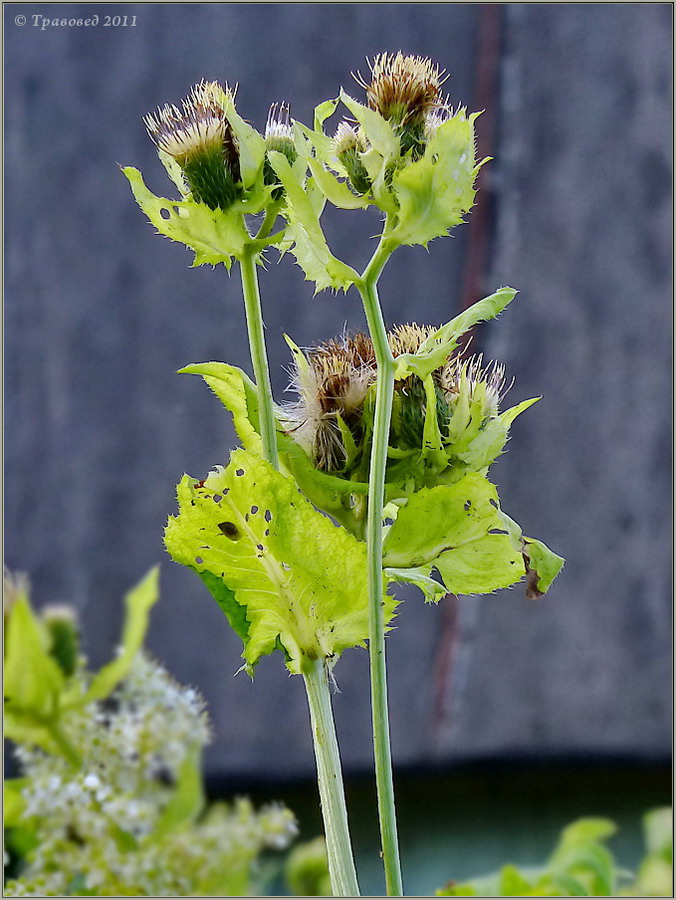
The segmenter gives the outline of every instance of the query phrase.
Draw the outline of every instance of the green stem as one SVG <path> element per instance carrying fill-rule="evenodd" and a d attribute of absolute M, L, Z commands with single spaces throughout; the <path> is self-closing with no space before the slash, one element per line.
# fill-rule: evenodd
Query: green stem
<path fill-rule="evenodd" d="M 394 360 L 390 349 L 377 291 L 377 280 L 393 248 L 387 245 L 386 228 L 379 244 L 358 285 L 374 347 L 378 367 L 373 438 L 370 463 L 367 523 L 366 531 L 368 562 L 369 617 L 369 646 L 374 753 L 379 816 L 387 896 L 403 896 L 395 807 L 390 743 L 385 648 L 383 575 L 382 570 L 382 515 L 384 500 L 386 467 L 394 385 Z"/>
<path fill-rule="evenodd" d="M 325 831 L 329 869 L 333 896 L 358 897 L 359 891 L 349 831 L 339 751 L 332 711 L 327 669 L 325 660 L 306 660 L 303 671 L 311 719 L 313 742 L 316 760 L 321 807 Z"/>
<path fill-rule="evenodd" d="M 262 240 L 268 237 L 277 218 L 282 204 L 278 202 L 268 207 L 266 210 L 265 216 L 258 232 L 255 237 L 256 240 Z"/>
<path fill-rule="evenodd" d="M 249 245 L 245 249 L 240 261 L 241 267 L 242 286 L 245 304 L 247 325 L 251 355 L 256 384 L 260 425 L 264 457 L 277 469 L 279 468 L 277 449 L 275 421 L 273 410 L 271 385 L 266 350 L 260 297 L 256 269 L 257 247 Z"/>
<path fill-rule="evenodd" d="M 63 755 L 74 768 L 81 768 L 82 761 L 80 755 L 66 736 L 58 722 L 55 721 L 45 722 L 45 727 L 51 737 Z"/>

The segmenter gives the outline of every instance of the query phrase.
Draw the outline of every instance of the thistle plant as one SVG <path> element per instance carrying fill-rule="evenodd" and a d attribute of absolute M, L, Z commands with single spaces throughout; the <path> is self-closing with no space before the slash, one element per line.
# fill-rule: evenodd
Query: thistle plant
<path fill-rule="evenodd" d="M 399 53 L 376 56 L 369 78 L 355 77 L 367 95 L 363 104 L 345 92 L 316 106 L 312 128 L 289 119 L 287 107 L 273 107 L 264 138 L 235 113 L 233 93 L 212 85 L 197 85 L 181 112 L 169 106 L 147 122 L 182 201 L 165 200 L 148 193 L 137 170 L 125 169 L 136 198 L 158 231 L 196 250 L 195 264 L 241 261 L 256 383 L 236 367 L 217 362 L 191 364 L 180 371 L 201 376 L 231 413 L 241 446 L 202 480 L 184 476 L 178 487 L 179 515 L 169 519 L 164 542 L 173 559 L 193 569 L 203 580 L 243 642 L 244 667 L 251 675 L 260 657 L 280 648 L 290 672 L 303 676 L 308 696 L 332 888 L 335 895 L 358 895 L 329 689 L 335 665 L 344 649 L 369 643 L 374 751 L 383 860 L 388 895 L 402 895 L 389 733 L 384 639 L 397 605 L 392 590 L 399 581 L 415 584 L 431 602 L 448 594 L 485 594 L 525 579 L 529 596 L 544 594 L 564 562 L 502 512 L 497 490 L 486 477 L 490 465 L 504 449 L 513 420 L 538 398 L 503 409 L 505 377 L 501 364 L 459 354 L 460 341 L 475 324 L 497 317 L 517 295 L 505 286 L 439 327 L 410 323 L 387 328 L 378 293 L 378 280 L 391 255 L 401 246 L 427 245 L 463 222 L 474 202 L 477 170 L 473 115 L 443 95 L 444 74 L 432 61 Z M 253 259 L 271 245 L 293 256 L 316 291 L 357 288 L 369 333 L 347 334 L 302 352 L 289 337 L 296 401 L 273 404 L 266 366 Z M 345 211 L 374 209 L 383 223 L 377 246 L 362 273 L 332 253 L 320 220 L 326 202 Z M 264 216 L 255 238 L 244 224 L 245 216 Z M 346 116 L 329 132 L 324 127 L 341 106 Z M 200 158 L 184 151 L 200 135 Z M 285 224 L 271 235 L 278 215 Z"/>
<path fill-rule="evenodd" d="M 271 178 L 267 160 L 268 146 L 293 162 L 295 158 L 286 106 L 272 106 L 265 137 L 260 134 L 240 117 L 235 107 L 235 92 L 214 82 L 203 81 L 194 86 L 180 108 L 168 104 L 144 119 L 147 129 L 157 146 L 160 159 L 181 196 L 180 202 L 157 197 L 147 189 L 139 171 L 131 167 L 123 168 L 136 199 L 158 232 L 195 250 L 194 266 L 223 263 L 229 271 L 235 259 L 240 266 L 252 362 L 257 385 L 260 414 L 262 447 L 266 459 L 277 468 L 277 454 L 269 372 L 256 267 L 260 264 L 262 251 L 282 238 L 283 230 L 271 235 L 280 205 L 279 189 Z M 247 222 L 262 212 L 263 218 L 255 235 L 250 232 Z"/>

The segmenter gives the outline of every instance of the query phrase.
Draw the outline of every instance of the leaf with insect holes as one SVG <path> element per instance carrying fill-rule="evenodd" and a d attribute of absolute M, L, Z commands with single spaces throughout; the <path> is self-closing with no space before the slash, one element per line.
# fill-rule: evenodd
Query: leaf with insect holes
<path fill-rule="evenodd" d="M 553 552 L 542 542 L 525 536 L 517 523 L 501 510 L 500 515 L 502 522 L 502 526 L 507 532 L 512 542 L 513 547 L 522 553 L 526 567 L 527 581 L 527 597 L 537 599 L 547 591 L 563 567 L 565 560 Z"/>
<path fill-rule="evenodd" d="M 269 151 L 268 156 L 271 165 L 284 188 L 286 205 L 283 211 L 287 224 L 285 240 L 292 242 L 291 251 L 306 276 L 306 280 L 314 281 L 317 292 L 329 288 L 345 291 L 360 278 L 355 270 L 335 257 L 330 251 L 319 220 L 319 213 L 313 204 L 311 195 L 306 189 L 284 155 L 275 151 Z"/>
<path fill-rule="evenodd" d="M 350 506 L 350 499 L 353 494 L 366 494 L 369 486 L 365 483 L 350 482 L 317 469 L 305 452 L 284 429 L 283 424 L 277 420 L 277 437 L 280 460 L 283 470 L 292 475 L 301 489 L 314 505 L 328 513 L 345 525 L 354 525 L 354 520 Z M 179 373 L 201 375 L 207 384 L 233 416 L 234 426 L 244 448 L 260 455 L 262 446 L 260 434 L 258 403 L 255 386 L 249 377 L 239 368 L 221 362 L 208 362 L 184 366 Z M 229 617 L 231 609 L 225 597 L 218 600 Z"/>
<path fill-rule="evenodd" d="M 387 570 L 395 569 L 401 579 L 406 568 L 414 571 L 413 583 L 419 580 L 421 573 L 428 575 L 433 568 L 439 572 L 447 592 L 463 594 L 488 593 L 519 581 L 525 574 L 524 558 L 513 546 L 504 530 L 497 506 L 498 496 L 495 487 L 479 474 L 470 473 L 454 484 L 422 489 L 412 495 L 400 510 L 384 541 L 383 563 Z"/>
<path fill-rule="evenodd" d="M 122 170 L 129 181 L 136 201 L 159 233 L 194 250 L 195 254 L 193 266 L 223 263 L 229 270 L 234 259 L 241 259 L 245 249 L 252 241 L 244 221 L 244 215 L 259 213 L 269 202 L 273 187 L 262 187 L 256 192 L 252 192 L 248 199 L 235 201 L 227 210 L 212 209 L 191 199 L 176 201 L 156 196 L 147 188 L 139 171 L 131 166 Z"/>
<path fill-rule="evenodd" d="M 262 655 L 269 654 L 281 643 L 290 672 L 301 673 L 304 658 L 335 658 L 347 647 L 363 645 L 368 635 L 366 547 L 323 515 L 302 496 L 293 480 L 274 470 L 268 463 L 246 450 L 236 450 L 227 468 L 219 468 L 199 483 L 185 475 L 178 487 L 179 516 L 170 518 L 165 532 L 165 546 L 176 561 L 222 581 L 245 613 L 248 629 L 243 638 L 245 663 L 250 671 Z M 385 617 L 388 622 L 394 612 L 395 600 L 387 597 Z"/>

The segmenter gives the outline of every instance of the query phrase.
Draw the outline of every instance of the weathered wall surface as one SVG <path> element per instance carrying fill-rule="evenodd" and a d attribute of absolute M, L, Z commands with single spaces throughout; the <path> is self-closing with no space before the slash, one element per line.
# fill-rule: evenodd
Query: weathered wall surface
<path fill-rule="evenodd" d="M 432 56 L 450 70 L 452 98 L 472 105 L 480 7 L 471 5 L 205 5 L 63 6 L 6 7 L 6 556 L 9 566 L 30 571 L 36 602 L 72 601 L 82 613 L 92 658 L 105 659 L 118 632 L 120 596 L 150 566 L 163 558 L 163 598 L 154 615 L 150 646 L 179 679 L 198 685 L 209 700 L 216 738 L 208 759 L 212 772 L 284 775 L 313 767 L 302 687 L 274 657 L 261 663 L 254 684 L 239 675 L 239 643 L 195 578 L 164 557 L 160 536 L 181 472 L 204 473 L 236 444 L 226 414 L 198 380 L 172 374 L 186 362 L 221 358 L 249 369 L 238 281 L 219 270 L 189 270 L 189 253 L 154 235 L 133 202 L 116 163 L 139 165 L 156 192 L 169 190 L 139 117 L 165 100 L 175 101 L 201 76 L 239 81 L 239 108 L 261 127 L 271 101 L 290 98 L 294 115 L 308 121 L 314 104 L 336 92 L 367 54 L 398 47 Z M 492 262 L 484 288 L 510 283 L 523 292 L 511 311 L 479 337 L 516 377 L 512 399 L 543 393 L 543 401 L 517 423 L 510 451 L 495 471 L 508 512 L 570 560 L 550 598 L 533 607 L 517 590 L 481 600 L 461 599 L 451 666 L 443 665 L 447 612 L 409 598 L 389 641 L 395 762 L 418 763 L 490 754 L 605 753 L 657 756 L 668 752 L 670 377 L 669 211 L 670 9 L 666 4 L 504 7 L 502 19 L 500 128 L 490 182 L 497 200 Z M 467 231 L 459 228 L 456 238 L 401 253 L 382 277 L 387 320 L 448 320 L 461 304 Z M 277 397 L 286 387 L 284 329 L 302 345 L 363 324 L 357 297 L 312 296 L 287 258 L 261 279 Z M 336 713 L 347 767 L 365 767 L 370 759 L 366 653 L 350 651 L 337 669 Z M 378 221 L 356 212 L 330 221 L 338 251 L 360 265 Z M 37 29 L 30 16 L 136 15 L 136 29 Z M 23 29 L 12 21 L 21 12 L 29 18 Z"/>

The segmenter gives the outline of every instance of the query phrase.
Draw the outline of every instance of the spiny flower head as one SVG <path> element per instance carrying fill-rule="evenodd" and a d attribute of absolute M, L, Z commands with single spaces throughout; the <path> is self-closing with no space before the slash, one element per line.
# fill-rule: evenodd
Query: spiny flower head
<path fill-rule="evenodd" d="M 346 170 L 351 185 L 358 194 L 365 194 L 371 187 L 371 180 L 359 154 L 368 151 L 368 144 L 362 132 L 343 120 L 338 126 L 334 137 L 335 153 L 337 158 Z"/>
<path fill-rule="evenodd" d="M 444 79 L 444 72 L 428 58 L 403 54 L 399 51 L 395 54 L 384 53 L 377 55 L 369 65 L 371 72 L 371 81 L 367 82 L 358 74 L 354 77 L 366 91 L 369 106 L 400 130 L 403 154 L 412 148 L 416 153 L 420 152 L 424 144 L 425 123 L 428 115 L 445 105 L 441 90 Z"/>
<path fill-rule="evenodd" d="M 283 102 L 272 104 L 269 111 L 265 132 L 266 147 L 270 150 L 274 150 L 284 153 L 292 164 L 295 160 L 297 154 L 294 143 L 294 137 L 293 126 L 290 118 L 289 105 Z"/>
<path fill-rule="evenodd" d="M 273 103 L 270 108 L 266 125 L 265 134 L 266 150 L 281 152 L 292 166 L 296 160 L 298 155 L 294 140 L 294 130 L 290 116 L 288 103 Z M 264 166 L 264 183 L 268 185 L 276 184 L 279 180 L 266 155 Z M 283 187 L 279 185 L 273 191 L 272 196 L 276 201 L 283 195 Z"/>
<path fill-rule="evenodd" d="M 344 471 L 348 458 L 344 429 L 349 429 L 350 433 L 360 438 L 362 413 L 367 391 L 375 379 L 376 365 L 372 342 L 366 335 L 358 334 L 352 338 L 345 335 L 337 340 L 332 340 L 310 349 L 292 370 L 292 389 L 299 395 L 296 402 L 285 405 L 284 412 L 289 431 L 315 462 L 317 467 L 328 472 Z"/>
<path fill-rule="evenodd" d="M 505 393 L 505 370 L 503 365 L 494 360 L 483 366 L 483 355 L 479 354 L 465 359 L 455 358 L 440 369 L 440 385 L 452 403 L 462 391 L 466 390 L 470 399 L 483 405 L 486 415 L 497 415 L 500 403 Z"/>
<path fill-rule="evenodd" d="M 372 397 L 377 378 L 377 366 L 373 343 L 368 335 L 357 333 L 329 341 L 309 349 L 305 355 L 300 355 L 292 372 L 292 388 L 298 395 L 298 400 L 283 407 L 288 431 L 305 450 L 318 468 L 324 471 L 346 475 L 368 457 L 373 411 Z M 437 422 L 442 439 L 447 442 L 458 437 L 466 421 L 466 409 L 471 409 L 471 420 L 477 429 L 490 418 L 497 416 L 504 383 L 504 368 L 495 361 L 483 368 L 481 356 L 465 359 L 454 355 L 432 373 Z M 416 452 L 422 449 L 429 400 L 423 383 L 417 375 L 411 375 L 395 383 L 390 445 L 404 451 Z M 415 354 L 435 329 L 429 326 L 410 323 L 397 326 L 387 334 L 392 355 Z"/>
<path fill-rule="evenodd" d="M 223 106 L 223 98 L 234 99 L 234 93 L 226 85 L 223 89 L 217 82 L 203 81 L 193 87 L 187 98 L 182 101 L 182 110 L 169 104 L 146 116 L 144 122 L 149 133 L 159 150 L 174 158 L 181 168 L 196 201 L 204 203 L 213 209 L 226 209 L 236 199 L 238 182 L 240 178 L 238 145 Z"/>

